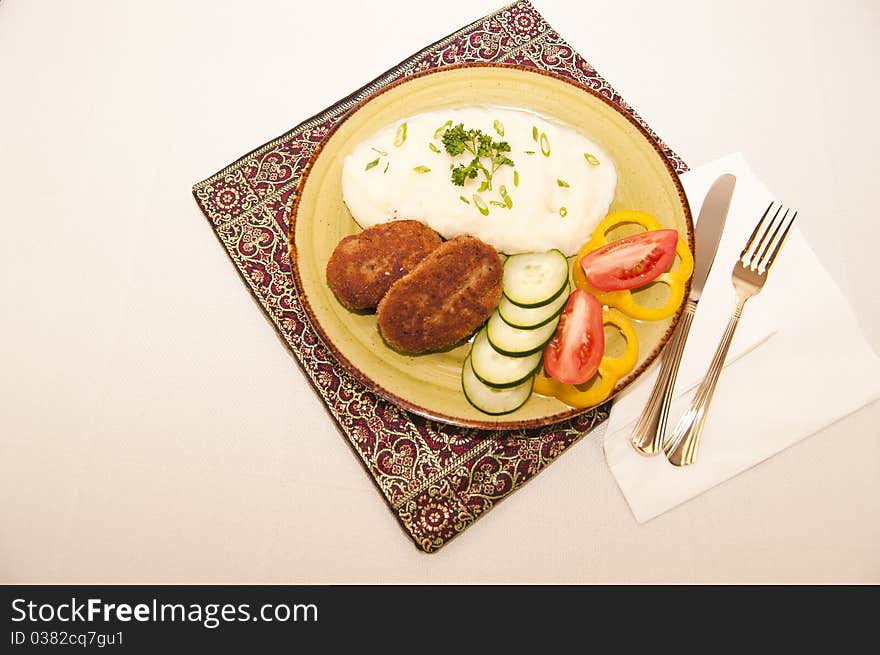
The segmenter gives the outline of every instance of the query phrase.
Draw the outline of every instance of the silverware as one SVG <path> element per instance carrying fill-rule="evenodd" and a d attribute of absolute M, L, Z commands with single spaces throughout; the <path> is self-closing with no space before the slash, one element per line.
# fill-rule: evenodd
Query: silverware
<path fill-rule="evenodd" d="M 719 177 L 709 189 L 701 208 L 695 231 L 695 262 L 689 297 L 681 319 L 661 357 L 661 367 L 647 404 L 633 431 L 631 442 L 637 451 L 644 455 L 651 456 L 661 452 L 671 399 L 682 355 L 693 318 L 720 241 L 736 181 L 735 175 L 726 174 Z"/>
<path fill-rule="evenodd" d="M 744 305 L 747 300 L 760 292 L 767 278 L 768 273 L 797 215 L 796 210 L 786 224 L 790 210 L 780 205 L 771 219 L 766 221 L 775 203 L 771 202 L 749 239 L 733 269 L 732 281 L 737 297 L 735 307 L 708 371 L 698 388 L 691 404 L 664 445 L 664 450 L 669 461 L 676 466 L 690 465 L 695 461 L 701 435 L 711 400 Z M 784 213 L 778 218 L 784 208 Z"/>

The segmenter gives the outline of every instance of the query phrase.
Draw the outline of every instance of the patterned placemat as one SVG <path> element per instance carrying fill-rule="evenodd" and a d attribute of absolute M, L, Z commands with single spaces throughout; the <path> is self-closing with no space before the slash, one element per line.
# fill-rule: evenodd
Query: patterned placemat
<path fill-rule="evenodd" d="M 574 79 L 609 98 L 656 136 L 596 71 L 563 40 L 527 1 L 518 2 L 471 24 L 415 54 L 360 89 L 276 139 L 260 147 L 193 187 L 195 199 L 249 289 L 337 422 L 342 433 L 363 464 L 404 530 L 426 552 L 436 551 L 547 466 L 608 416 L 609 404 L 565 422 L 530 432 L 490 432 L 449 426 L 409 414 L 373 394 L 337 365 L 314 333 L 298 300 L 288 253 L 286 209 L 303 170 L 318 144 L 355 104 L 384 85 L 417 72 L 463 62 L 501 62 L 532 66 Z M 677 172 L 688 170 L 683 162 L 657 138 Z"/>

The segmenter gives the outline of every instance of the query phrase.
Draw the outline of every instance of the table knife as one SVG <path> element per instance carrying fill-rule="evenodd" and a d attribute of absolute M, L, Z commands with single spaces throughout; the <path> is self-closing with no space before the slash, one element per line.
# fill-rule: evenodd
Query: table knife
<path fill-rule="evenodd" d="M 690 293 L 680 321 L 661 357 L 661 367 L 647 404 L 633 431 L 630 442 L 641 455 L 652 456 L 662 452 L 662 445 L 673 391 L 681 358 L 692 322 L 707 278 L 712 266 L 726 219 L 736 181 L 735 175 L 725 174 L 716 179 L 709 190 L 702 205 L 695 230 L 694 272 L 692 277 Z"/>

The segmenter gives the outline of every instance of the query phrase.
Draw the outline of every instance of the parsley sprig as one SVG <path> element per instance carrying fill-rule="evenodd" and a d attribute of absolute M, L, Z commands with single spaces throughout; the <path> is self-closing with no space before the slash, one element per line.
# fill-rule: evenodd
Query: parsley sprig
<path fill-rule="evenodd" d="M 464 124 L 460 123 L 445 130 L 442 136 L 443 145 L 448 155 L 457 156 L 467 152 L 474 156 L 468 165 L 462 164 L 451 167 L 451 182 L 457 186 L 464 186 L 467 179 L 476 179 L 482 172 L 483 178 L 479 191 L 492 190 L 492 179 L 497 170 L 505 165 L 514 166 L 514 162 L 505 154 L 511 151 L 510 145 L 505 141 L 496 141 L 489 135 L 478 129 L 465 129 Z"/>

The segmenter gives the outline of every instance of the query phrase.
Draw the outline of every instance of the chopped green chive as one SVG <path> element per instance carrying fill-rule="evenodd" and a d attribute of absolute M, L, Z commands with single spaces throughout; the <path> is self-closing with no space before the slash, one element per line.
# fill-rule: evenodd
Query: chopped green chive
<path fill-rule="evenodd" d="M 429 142 L 429 147 L 432 151 L 436 153 L 440 153 L 441 152 L 439 148 L 432 142 Z"/>
<path fill-rule="evenodd" d="M 472 197 L 473 202 L 480 212 L 481 214 L 485 216 L 489 214 L 489 208 L 480 196 L 475 193 Z"/>
<path fill-rule="evenodd" d="M 379 164 L 379 160 L 378 158 L 372 161 L 371 161 L 366 164 L 365 170 L 369 170 Z"/>
<path fill-rule="evenodd" d="M 584 153 L 584 156 L 586 160 L 589 164 L 593 166 L 597 166 L 601 164 L 600 163 L 599 161 L 596 157 L 589 153 Z"/>
<path fill-rule="evenodd" d="M 508 194 L 506 186 L 502 185 L 499 189 L 499 193 L 503 201 L 503 202 L 492 201 L 492 203 L 500 207 L 511 209 L 513 205 L 513 201 Z"/>
<path fill-rule="evenodd" d="M 566 206 L 565 208 L 564 206 L 559 209 L 559 213 L 562 218 L 566 217 L 568 212 Z"/>
<path fill-rule="evenodd" d="M 567 182 L 561 179 L 557 179 L 557 185 L 560 187 L 569 188 L 570 186 Z"/>
<path fill-rule="evenodd" d="M 546 133 L 542 132 L 540 136 L 540 144 L 542 153 L 545 157 L 549 157 L 550 153 L 550 146 L 548 138 Z"/>
<path fill-rule="evenodd" d="M 494 127 L 495 131 L 500 135 L 498 136 L 504 136 L 504 127 L 500 120 L 495 119 L 494 123 Z"/>
<path fill-rule="evenodd" d="M 374 147 L 371 147 L 371 149 L 380 155 L 385 156 L 386 156 L 389 154 L 385 151 L 381 150 Z"/>
<path fill-rule="evenodd" d="M 383 174 L 388 172 L 390 166 L 390 162 L 389 161 L 386 165 L 385 169 L 383 170 Z"/>
<path fill-rule="evenodd" d="M 501 208 L 505 208 L 506 207 L 505 203 L 493 200 L 491 200 L 490 203 L 492 205 L 497 206 Z"/>
<path fill-rule="evenodd" d="M 464 203 L 469 205 L 470 203 L 470 202 L 467 198 L 462 195 L 461 197 L 460 195 L 460 200 Z"/>
<path fill-rule="evenodd" d="M 399 147 L 405 142 L 407 134 L 407 123 L 405 122 L 398 127 L 394 141 L 394 146 Z"/>
<path fill-rule="evenodd" d="M 440 139 L 444 131 L 448 128 L 452 126 L 452 120 L 448 120 L 435 131 L 433 138 L 436 139 Z"/>
<path fill-rule="evenodd" d="M 518 187 L 519 183 L 519 175 L 518 171 L 514 171 L 513 181 L 515 187 Z"/>
<path fill-rule="evenodd" d="M 422 165 L 419 166 L 415 167 L 414 166 L 413 171 L 421 174 L 425 173 L 430 172 L 431 169 L 429 167 Z"/>
<path fill-rule="evenodd" d="M 539 134 L 537 126 L 533 126 L 532 131 L 533 140 L 537 142 L 539 139 Z"/>
<path fill-rule="evenodd" d="M 527 151 L 523 151 L 528 155 L 534 155 L 536 151 L 530 150 Z"/>

